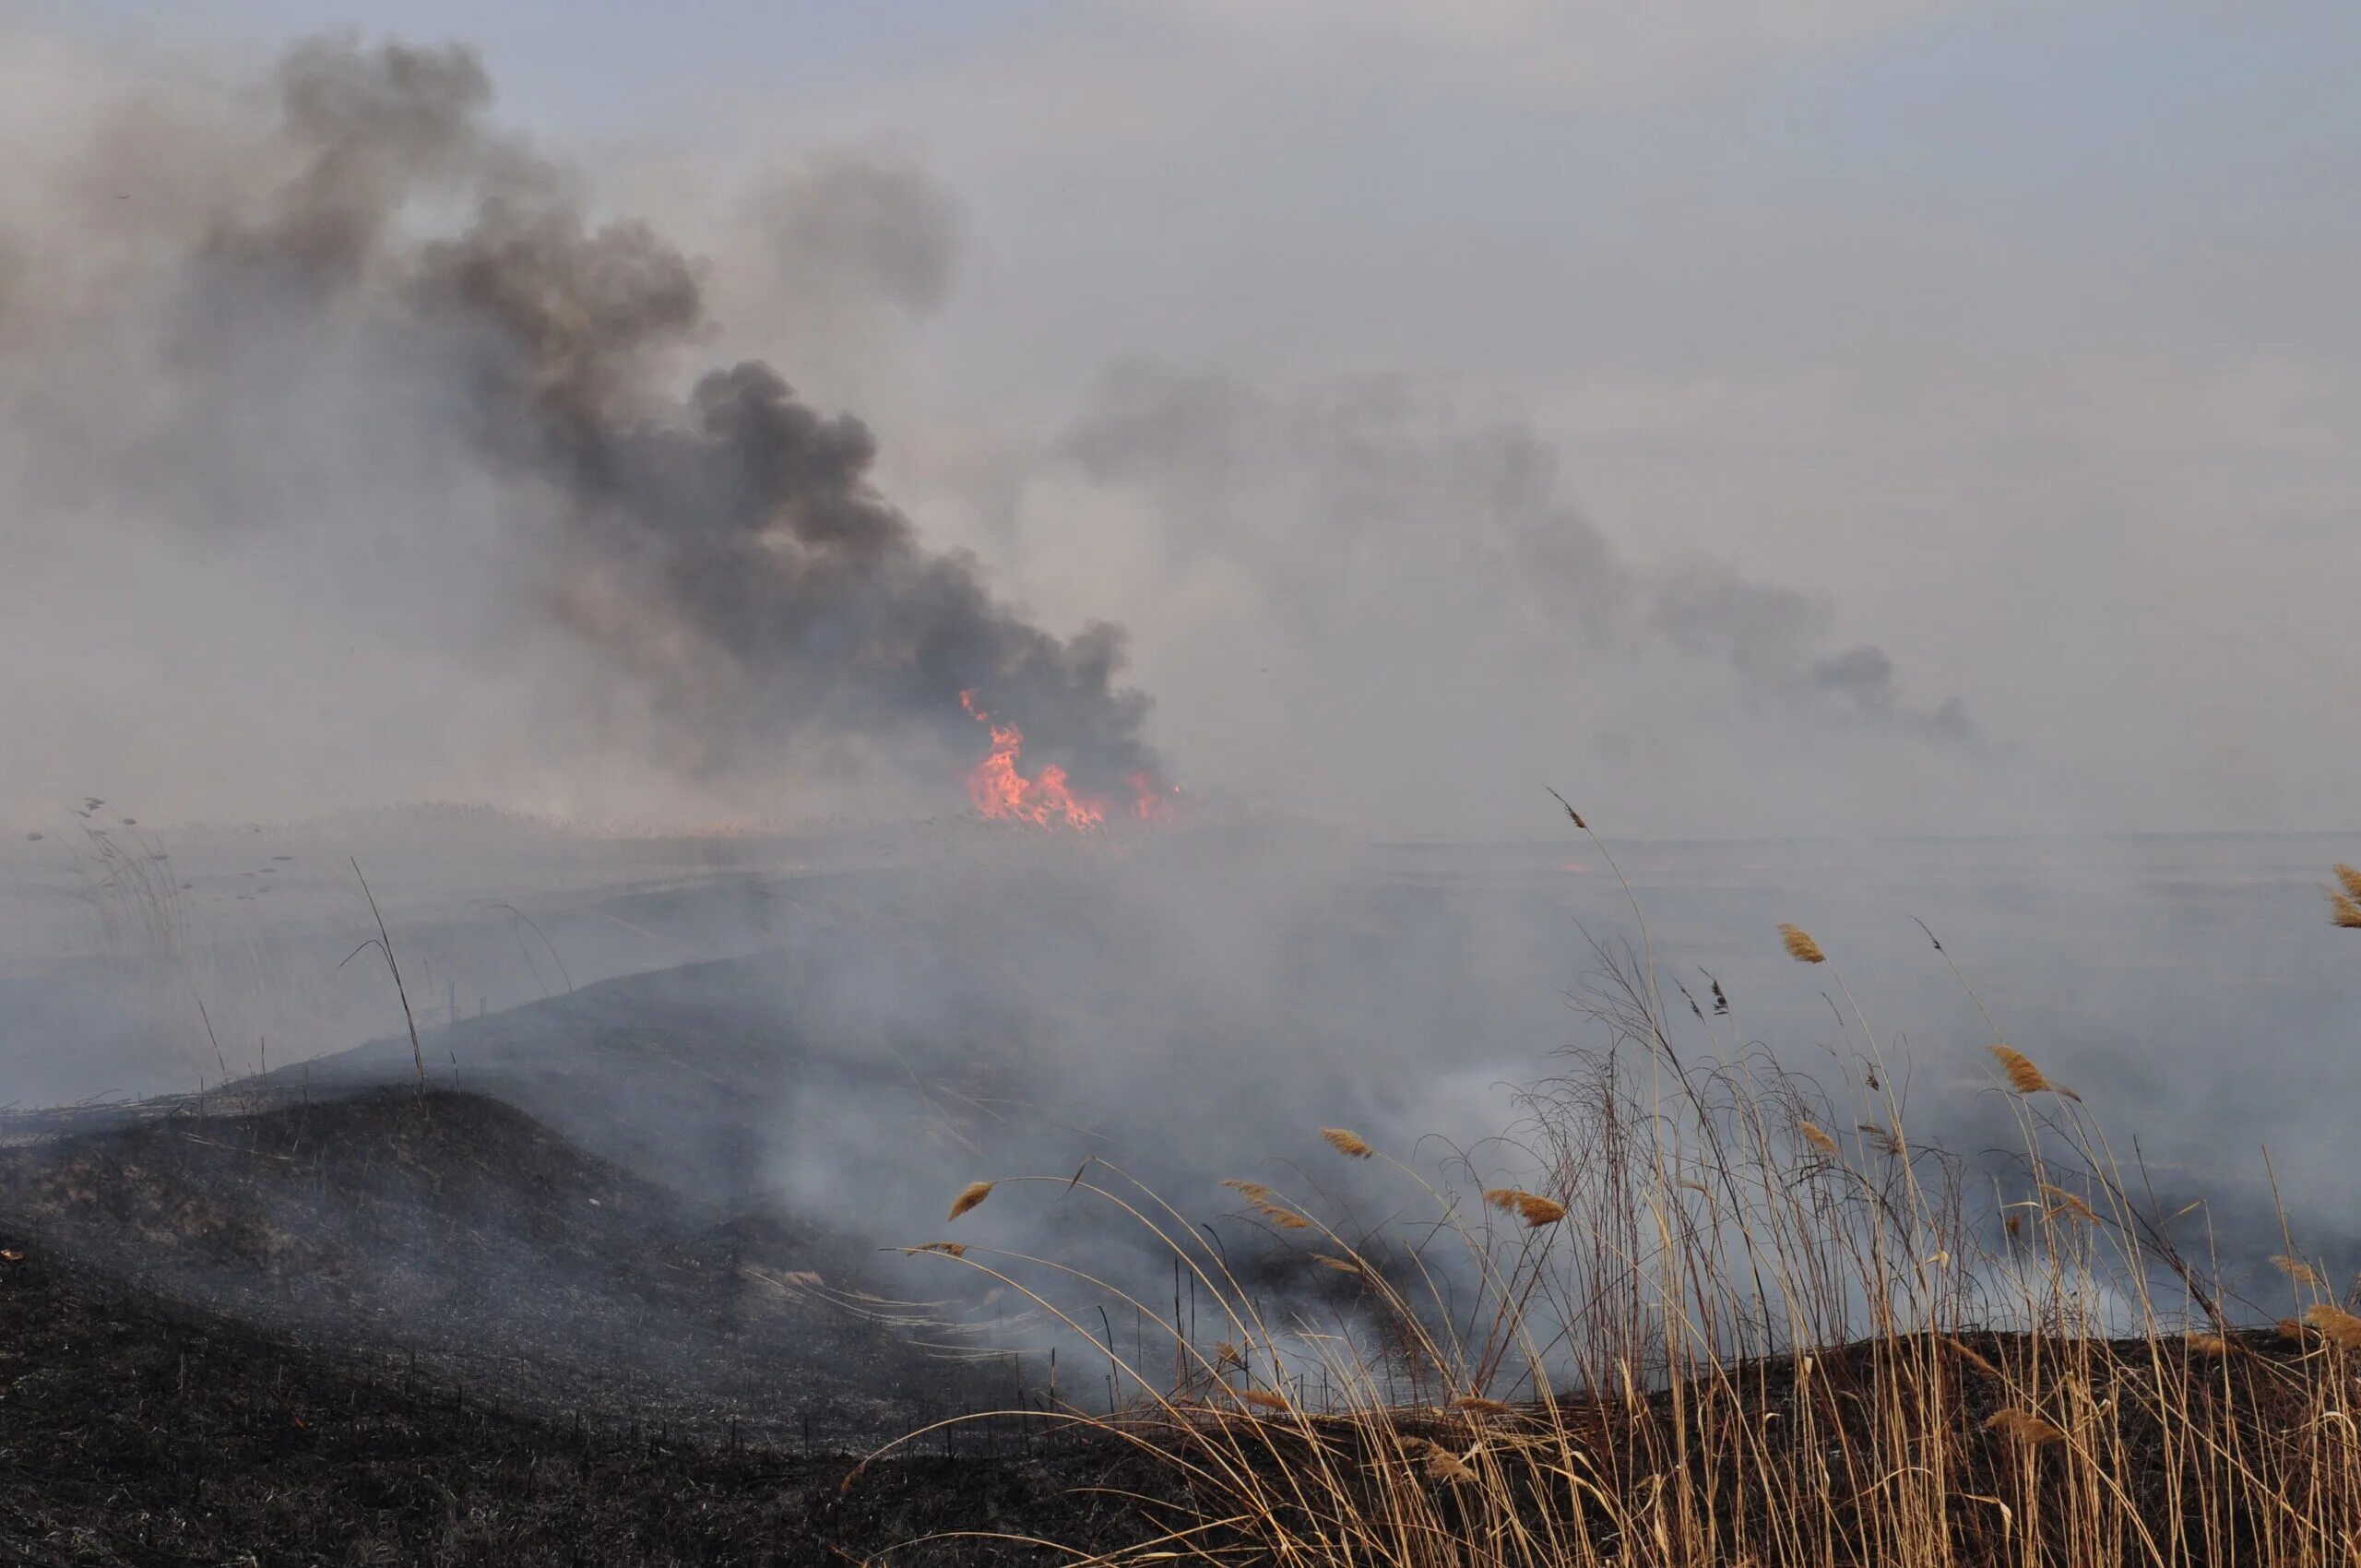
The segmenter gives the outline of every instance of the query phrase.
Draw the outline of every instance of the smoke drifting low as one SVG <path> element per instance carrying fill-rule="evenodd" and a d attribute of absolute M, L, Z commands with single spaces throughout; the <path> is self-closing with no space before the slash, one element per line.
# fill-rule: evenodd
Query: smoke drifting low
<path fill-rule="evenodd" d="M 397 774 L 384 792 L 476 785 L 509 754 L 543 753 L 544 769 L 628 753 L 646 772 L 743 795 L 791 775 L 857 784 L 922 778 L 941 793 L 979 744 L 963 690 L 1025 725 L 1028 759 L 1061 764 L 1086 789 L 1159 769 L 1140 731 L 1148 699 L 1120 683 L 1126 636 L 1108 622 L 1060 637 L 997 597 L 970 556 L 931 549 L 871 481 L 876 442 L 860 420 L 808 407 L 773 367 L 750 361 L 683 374 L 712 332 L 706 267 L 641 222 L 599 216 L 577 179 L 491 124 L 492 83 L 469 52 L 321 41 L 292 49 L 260 101 L 136 85 L 111 101 L 87 148 L 40 172 L 40 198 L 0 229 L 6 427 L 13 438 L 12 527 L 34 539 L 36 565 L 87 567 L 90 551 L 135 552 L 116 588 L 132 600 L 167 593 L 157 561 L 178 556 L 196 568 L 183 592 L 201 596 L 231 560 L 245 586 L 213 605 L 156 598 L 226 710 L 260 687 L 307 710 L 342 703 L 397 729 L 434 706 L 422 685 L 479 710 L 409 743 L 471 754 L 457 766 Z M 941 223 L 925 200 L 850 163 L 780 194 L 776 232 L 837 267 L 872 267 L 877 293 L 921 305 L 942 288 Z M 265 673 L 273 659 L 305 662 L 338 625 L 374 655 L 350 667 Z M 255 576 L 298 602 L 250 643 Z M 368 749 L 374 761 L 404 743 L 386 734 Z M 341 672 L 357 685 L 322 702 Z"/>
<path fill-rule="evenodd" d="M 1399 742 L 1403 725 L 1462 727 L 1468 713 L 1498 715 L 1492 732 L 1445 747 L 1462 762 L 1529 763 L 1534 772 L 1598 780 L 1619 731 L 1639 742 L 1630 772 L 1678 773 L 1667 739 L 1731 723 L 1759 756 L 1827 742 L 1877 747 L 1890 779 L 1895 760 L 1913 753 L 1962 775 L 1987 750 L 1959 697 L 1928 702 L 1912 693 L 1883 648 L 1841 641 L 1826 601 L 1703 557 L 1651 564 L 1607 536 L 1569 499 L 1557 450 L 1526 424 L 1462 420 L 1445 403 L 1398 382 L 1369 382 L 1275 398 L 1228 378 L 1135 362 L 1104 378 L 1092 410 L 1068 432 L 1062 456 L 1100 491 L 1141 497 L 1164 524 L 1158 535 L 1176 567 L 1216 563 L 1269 601 L 1263 613 L 1287 625 L 1284 664 L 1311 659 L 1329 697 L 1302 707 L 1351 706 L 1354 692 L 1374 690 L 1394 718 L 1382 731 Z M 1525 755 L 1516 736 L 1540 730 L 1573 744 L 1567 756 Z"/>

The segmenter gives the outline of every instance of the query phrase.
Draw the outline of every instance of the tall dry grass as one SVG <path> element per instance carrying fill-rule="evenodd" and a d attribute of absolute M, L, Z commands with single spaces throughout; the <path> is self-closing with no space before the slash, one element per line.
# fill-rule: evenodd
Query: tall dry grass
<path fill-rule="evenodd" d="M 1989 1090 L 2017 1129 L 2013 1157 L 1968 1162 L 1915 1138 L 1875 1033 L 1853 1006 L 1851 1070 L 1832 1085 L 1797 1076 L 1741 1037 L 1717 984 L 1709 1009 L 1676 985 L 1695 1029 L 1674 1030 L 1635 899 L 1638 947 L 1604 947 L 1584 1003 L 1608 1037 L 1523 1096 L 1523 1122 L 1485 1158 L 1522 1165 L 1513 1183 L 1484 1185 L 1472 1153 L 1433 1173 L 1341 1126 L 1305 1131 L 1397 1187 L 1406 1218 L 1372 1235 L 1317 1198 L 1240 1178 L 1222 1183 L 1304 1267 L 1300 1285 L 1274 1292 L 1266 1259 L 1249 1270 L 1196 1216 L 1101 1159 L 1075 1174 L 978 1182 L 954 1206 L 955 1220 L 988 1191 L 1102 1203 L 1170 1253 L 1176 1278 L 1169 1312 L 1081 1263 L 965 1246 L 938 1255 L 985 1273 L 1105 1358 L 1109 1410 L 1064 1407 L 1064 1419 L 1136 1450 L 1187 1503 L 1140 1502 L 1143 1544 L 1108 1561 L 1398 1565 L 1402 1568 L 1679 1567 L 1711 1564 L 2329 1565 L 2361 1561 L 2361 1317 L 2293 1247 L 2277 1261 L 2289 1295 L 2275 1313 L 2232 1301 L 2202 1241 L 2203 1210 L 2160 1213 L 2142 1174 L 2119 1164 L 2094 1110 L 1985 1017 Z M 1834 954 L 1792 924 L 1776 933 L 1790 956 L 1818 966 L 1851 1004 Z M 2361 896 L 2361 874 L 2338 867 L 2343 901 Z M 1109 1326 L 1110 1310 L 1135 1325 L 1127 1345 Z"/>

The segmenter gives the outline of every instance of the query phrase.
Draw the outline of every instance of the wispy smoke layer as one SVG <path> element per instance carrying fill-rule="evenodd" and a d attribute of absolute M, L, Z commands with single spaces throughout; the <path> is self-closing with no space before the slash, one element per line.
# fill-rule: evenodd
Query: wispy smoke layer
<path fill-rule="evenodd" d="M 1726 667 L 1745 700 L 1954 745 L 1974 743 L 1976 730 L 1955 696 L 1925 707 L 1906 694 L 1887 654 L 1875 646 L 1845 647 L 1832 638 L 1829 607 L 1805 592 L 1749 577 L 1712 559 L 1654 570 L 1631 561 L 1564 496 L 1555 451 L 1531 430 L 1513 424 L 1461 426 L 1394 386 L 1379 385 L 1296 399 L 1275 399 L 1220 377 L 1133 362 L 1106 378 L 1096 408 L 1071 432 L 1065 450 L 1096 481 L 1141 486 L 1189 518 L 1179 547 L 1240 554 L 1312 614 L 1344 600 L 1335 588 L 1390 561 L 1431 596 L 1471 589 L 1500 594 L 1499 612 L 1568 630 L 1589 655 L 1667 649 Z M 1306 525 L 1295 530 L 1265 526 L 1275 497 Z"/>
<path fill-rule="evenodd" d="M 709 329 L 705 267 L 643 223 L 598 216 L 575 179 L 491 124 L 492 84 L 470 52 L 325 41 L 289 53 L 265 102 L 239 105 L 135 89 L 105 118 L 92 145 L 6 232 L 6 423 L 21 446 L 16 508 L 194 535 L 213 551 L 336 553 L 336 590 L 357 608 L 418 595 L 421 671 L 467 643 L 467 662 L 514 671 L 540 725 L 570 729 L 585 752 L 619 740 L 671 773 L 704 779 L 924 758 L 929 779 L 978 746 L 962 690 L 1025 724 L 1030 757 L 1062 763 L 1086 786 L 1157 768 L 1139 733 L 1147 698 L 1119 684 L 1125 634 L 1107 623 L 1055 636 L 995 597 L 968 556 L 931 550 L 870 481 L 876 444 L 859 419 L 816 412 L 768 365 L 749 361 L 683 377 L 681 364 Z M 832 267 L 874 267 L 877 294 L 922 307 L 946 286 L 950 232 L 933 187 L 856 160 L 812 170 L 770 215 L 777 243 Z M 106 190 L 142 170 L 169 170 L 170 184 Z M 61 303 L 80 319 L 72 330 L 40 325 Z"/>

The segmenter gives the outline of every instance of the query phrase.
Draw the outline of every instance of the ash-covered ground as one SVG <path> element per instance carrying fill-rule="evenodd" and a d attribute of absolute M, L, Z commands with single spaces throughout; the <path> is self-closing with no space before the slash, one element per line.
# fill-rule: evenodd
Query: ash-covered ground
<path fill-rule="evenodd" d="M 1381 1172 L 1334 1159 L 1317 1129 L 1345 1123 L 1407 1158 L 1513 1162 L 1482 1140 L 1514 1122 L 1515 1096 L 1592 1026 L 1569 1000 L 1637 919 L 1590 845 L 1404 846 L 1180 831 L 1125 841 L 997 835 L 582 849 L 530 837 L 454 857 L 249 837 L 169 853 L 190 885 L 171 909 L 113 908 L 18 876 L 13 928 L 56 943 L 0 975 L 13 1083 L 0 1181 L 10 1407 L 42 1412 L 6 1459 L 7 1545 L 27 1562 L 212 1562 L 279 1540 L 292 1561 L 835 1561 L 941 1530 L 991 1529 L 1109 1545 L 1130 1525 L 1080 1491 L 1112 1455 L 1050 1447 L 1045 1416 L 931 1434 L 874 1500 L 836 1491 L 850 1455 L 975 1410 L 1106 1409 L 1115 1380 L 1028 1302 L 960 1260 L 907 1250 L 945 1238 L 1076 1262 L 1159 1301 L 1169 1254 L 1058 1183 L 1010 1187 L 953 1224 L 946 1205 L 967 1181 L 1121 1167 L 1219 1238 L 1279 1314 L 1330 1305 L 1218 1181 L 1275 1179 L 1374 1235 L 1404 1206 Z M 2278 1092 L 2313 1069 L 2349 1015 L 2312 883 L 2341 847 L 2303 839 L 1909 847 L 1635 846 L 1622 852 L 1667 987 L 1722 983 L 1746 1032 L 1807 1070 L 1854 1051 L 1819 982 L 1778 954 L 1773 922 L 1797 916 L 1827 944 L 1905 1071 L 1918 1128 L 1972 1152 L 1987 1131 L 1981 1021 L 1910 916 L 1925 915 L 2015 1036 L 2141 1146 L 2165 1188 L 2204 1190 L 2230 1216 L 2267 1131 L 2302 1247 L 2333 1261 L 2349 1243 L 2301 1130 L 2334 1106 Z M 371 874 L 420 1033 L 411 1037 L 350 859 Z M 56 907 L 88 919 L 76 940 L 24 913 Z"/>

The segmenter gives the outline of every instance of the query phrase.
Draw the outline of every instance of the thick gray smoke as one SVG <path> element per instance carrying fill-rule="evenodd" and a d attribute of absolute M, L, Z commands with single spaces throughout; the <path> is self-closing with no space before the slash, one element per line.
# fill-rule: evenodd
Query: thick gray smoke
<path fill-rule="evenodd" d="M 9 412 L 33 475 L 16 505 L 196 530 L 200 549 L 300 555 L 323 512 L 343 512 L 337 588 L 351 604 L 431 592 L 480 658 L 517 671 L 528 706 L 572 708 L 583 731 L 625 742 L 661 770 L 695 780 L 758 778 L 791 768 L 851 775 L 883 762 L 939 785 L 981 745 L 961 693 L 1025 725 L 1027 761 L 1062 763 L 1085 788 L 1110 788 L 1157 765 L 1139 733 L 1148 699 L 1119 683 L 1125 634 L 1106 622 L 1058 637 L 996 597 L 967 554 L 931 550 L 871 482 L 875 440 L 859 419 L 815 411 L 766 363 L 737 362 L 682 380 L 681 365 L 710 330 L 705 267 L 642 223 L 598 218 L 575 179 L 490 124 L 491 82 L 470 52 L 328 41 L 297 46 L 278 68 L 268 116 L 233 127 L 245 156 L 184 173 L 162 201 L 115 215 L 89 185 L 70 194 L 136 247 L 140 293 L 97 307 L 99 332 L 41 334 L 14 346 Z M 855 160 L 809 174 L 770 217 L 779 244 L 828 266 L 875 268 L 879 292 L 920 306 L 941 292 L 948 262 L 937 201 Z M 85 261 L 70 243 L 23 245 L 12 282 L 32 308 L 62 284 L 27 270 Z M 100 138 L 120 155 L 146 159 L 164 108 L 132 101 Z"/>

